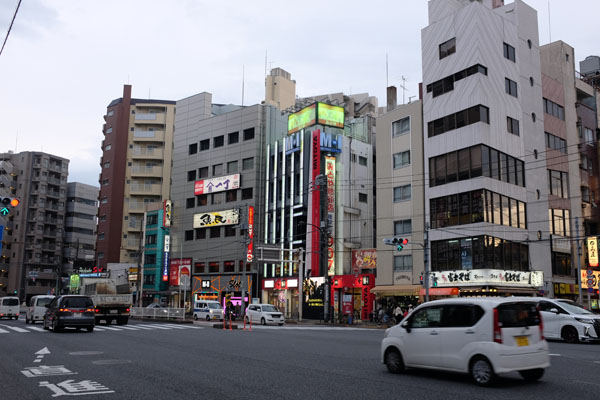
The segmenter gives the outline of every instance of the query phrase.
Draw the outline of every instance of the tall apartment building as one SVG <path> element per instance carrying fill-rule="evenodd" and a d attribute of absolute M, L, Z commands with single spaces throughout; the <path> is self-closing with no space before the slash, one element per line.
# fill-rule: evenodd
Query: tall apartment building
<path fill-rule="evenodd" d="M 429 231 L 433 294 L 442 289 L 455 288 L 463 295 L 537 293 L 541 290 L 552 292 L 552 269 L 548 224 L 549 194 L 547 177 L 544 126 L 545 115 L 542 106 L 542 81 L 536 11 L 520 0 L 504 6 L 502 1 L 430 0 L 429 5 L 429 24 L 422 32 L 422 59 L 424 87 L 423 109 L 425 130 L 426 220 L 430 227 Z"/>
<path fill-rule="evenodd" d="M 139 263 L 142 249 L 142 223 L 144 212 L 149 204 L 160 203 L 169 197 L 175 113 L 175 101 L 131 98 L 131 85 L 124 85 L 123 96 L 110 102 L 104 117 L 102 149 L 99 199 L 96 261 L 99 267 L 105 268 L 108 263 Z"/>
<path fill-rule="evenodd" d="M 425 226 L 424 210 L 425 180 L 423 158 L 423 137 L 422 110 L 423 104 L 421 100 L 396 107 L 396 88 L 391 86 L 388 90 L 388 109 L 377 117 L 376 153 L 377 165 L 376 195 L 377 208 L 377 272 L 376 287 L 372 290 L 382 297 L 396 297 L 395 301 L 407 306 L 417 302 L 421 287 L 419 281 L 424 269 L 424 250 L 427 246 L 424 240 Z M 400 250 L 395 246 L 386 245 L 382 240 L 394 237 L 408 239 L 410 243 Z"/>
<path fill-rule="evenodd" d="M 63 272 L 93 269 L 95 260 L 96 231 L 97 223 L 98 199 L 99 188 L 86 184 L 75 182 L 69 182 L 67 185 L 67 197 L 64 232 L 63 255 Z"/>
<path fill-rule="evenodd" d="M 61 284 L 60 279 L 62 263 L 63 239 L 68 170 L 69 160 L 42 152 L 26 152 L 14 153 L 0 153 L 0 168 L 3 172 L 0 179 L 4 186 L 0 190 L 11 193 L 11 197 L 20 197 L 21 203 L 8 217 L 4 234 L 1 268 L 6 282 L 0 293 L 17 293 L 22 301 L 29 299 L 33 295 L 53 293 Z"/>

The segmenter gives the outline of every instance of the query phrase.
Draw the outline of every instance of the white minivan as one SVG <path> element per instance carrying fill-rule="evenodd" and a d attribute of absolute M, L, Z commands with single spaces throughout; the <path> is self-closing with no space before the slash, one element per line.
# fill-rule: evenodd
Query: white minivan
<path fill-rule="evenodd" d="M 486 298 L 458 298 L 432 301 L 420 305 L 399 324 L 386 330 L 381 347 L 381 359 L 391 373 L 401 373 L 406 367 L 435 369 L 470 374 L 476 383 L 482 386 L 490 385 L 494 381 L 496 374 L 518 371 L 524 379 L 532 381 L 540 379 L 550 362 L 547 342 L 544 337 L 542 320 L 536 301 L 531 298 L 521 297 L 490 297 Z"/>
<path fill-rule="evenodd" d="M 539 305 L 544 323 L 544 335 L 549 339 L 562 339 L 568 343 L 576 343 L 580 341 L 600 341 L 600 316 L 580 307 L 570 300 L 540 298 Z"/>
<path fill-rule="evenodd" d="M 20 302 L 18 297 L 8 296 L 0 298 L 0 319 L 5 318 L 12 319 L 10 318 L 18 319 L 20 310 Z"/>
<path fill-rule="evenodd" d="M 218 301 L 210 300 L 196 300 L 194 306 L 194 320 L 203 319 L 207 321 L 216 319 L 217 320 L 223 320 L 224 315 L 224 311 L 221 305 Z"/>
<path fill-rule="evenodd" d="M 29 304 L 26 311 L 25 323 L 34 323 L 37 321 L 43 321 L 47 309 L 46 306 L 56 297 L 52 295 L 38 295 L 33 297 L 29 300 Z"/>

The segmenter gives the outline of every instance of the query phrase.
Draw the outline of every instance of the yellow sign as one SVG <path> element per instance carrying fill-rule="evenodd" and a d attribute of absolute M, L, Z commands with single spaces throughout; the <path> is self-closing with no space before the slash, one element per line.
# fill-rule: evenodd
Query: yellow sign
<path fill-rule="evenodd" d="M 600 271 L 592 271 L 592 275 L 588 275 L 586 270 L 581 269 L 581 279 L 582 289 L 587 289 L 589 288 L 598 289 L 600 288 L 599 284 L 600 280 Z"/>
<path fill-rule="evenodd" d="M 318 124 L 330 126 L 340 128 L 344 127 L 344 107 L 330 105 L 323 103 L 318 103 Z"/>
<path fill-rule="evenodd" d="M 598 247 L 597 238 L 595 237 L 588 237 L 587 240 L 588 258 L 589 262 L 589 266 L 594 267 L 598 267 L 599 263 L 598 254 Z"/>
<path fill-rule="evenodd" d="M 307 107 L 296 113 L 289 115 L 288 120 L 288 134 L 291 134 L 300 130 L 306 127 L 316 124 L 316 115 L 317 103 Z"/>

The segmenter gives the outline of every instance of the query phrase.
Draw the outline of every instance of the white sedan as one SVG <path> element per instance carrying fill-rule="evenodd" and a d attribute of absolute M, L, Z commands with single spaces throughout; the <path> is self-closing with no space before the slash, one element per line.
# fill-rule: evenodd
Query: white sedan
<path fill-rule="evenodd" d="M 277 324 L 281 326 L 284 324 L 285 320 L 283 314 L 274 306 L 270 304 L 252 304 L 247 307 L 246 313 L 246 322 L 259 323 L 263 325 L 272 324 Z"/>

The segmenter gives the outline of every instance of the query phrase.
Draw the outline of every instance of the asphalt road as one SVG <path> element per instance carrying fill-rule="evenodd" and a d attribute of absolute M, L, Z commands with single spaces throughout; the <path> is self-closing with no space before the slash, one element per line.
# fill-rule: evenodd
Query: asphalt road
<path fill-rule="evenodd" d="M 467 376 L 427 371 L 411 371 L 402 375 L 391 375 L 379 361 L 379 347 L 384 331 L 377 329 L 363 329 L 331 328 L 316 326 L 253 327 L 252 332 L 240 330 L 226 331 L 215 329 L 205 323 L 184 326 L 147 322 L 132 322 L 125 328 L 114 325 L 92 333 L 71 331 L 55 334 L 19 321 L 0 320 L 0 400 L 47 399 L 77 394 L 85 399 L 364 399 L 533 399 L 596 398 L 600 390 L 600 345 L 551 342 L 552 364 L 540 382 L 527 383 L 517 374 L 503 375 L 493 388 L 476 387 Z"/>

